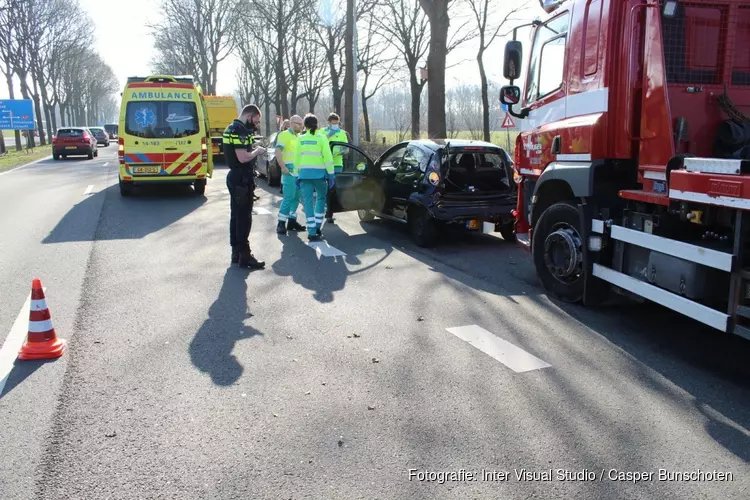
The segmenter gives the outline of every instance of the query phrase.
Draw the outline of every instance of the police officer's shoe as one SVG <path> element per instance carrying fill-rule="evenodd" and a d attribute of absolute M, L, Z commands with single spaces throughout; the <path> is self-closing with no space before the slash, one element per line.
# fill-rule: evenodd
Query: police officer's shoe
<path fill-rule="evenodd" d="M 289 219 L 287 223 L 287 228 L 288 230 L 297 231 L 302 231 L 306 229 L 305 226 L 303 226 L 296 221 L 296 219 Z"/>
<path fill-rule="evenodd" d="M 282 235 L 283 235 L 287 234 L 287 230 L 286 223 L 283 221 L 279 221 L 277 224 L 277 231 L 276 229 L 277 234 Z"/>
<path fill-rule="evenodd" d="M 239 256 L 238 266 L 241 268 L 259 269 L 263 269 L 265 266 L 265 262 L 257 260 L 250 251 L 242 251 Z"/>
<path fill-rule="evenodd" d="M 239 255 L 240 253 L 238 248 L 236 247 L 232 247 L 231 258 L 231 263 L 237 263 L 239 260 Z"/>

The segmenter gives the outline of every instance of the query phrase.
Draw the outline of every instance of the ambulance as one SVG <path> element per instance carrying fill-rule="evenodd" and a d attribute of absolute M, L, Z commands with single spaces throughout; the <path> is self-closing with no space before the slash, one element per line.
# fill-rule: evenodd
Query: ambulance
<path fill-rule="evenodd" d="M 192 184 L 196 195 L 204 195 L 207 181 L 213 175 L 213 160 L 209 145 L 210 137 L 205 102 L 202 90 L 192 76 L 153 75 L 144 77 L 129 77 L 122 95 L 119 124 L 118 152 L 119 162 L 119 188 L 122 196 L 130 196 L 137 185 L 165 183 L 177 183 Z"/>

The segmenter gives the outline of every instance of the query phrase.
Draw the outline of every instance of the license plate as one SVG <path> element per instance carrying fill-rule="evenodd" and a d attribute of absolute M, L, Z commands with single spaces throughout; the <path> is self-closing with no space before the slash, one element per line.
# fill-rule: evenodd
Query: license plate
<path fill-rule="evenodd" d="M 77 147 L 75 146 L 67 146 L 66 149 L 73 150 L 73 149 L 77 149 Z"/>
<path fill-rule="evenodd" d="M 479 227 L 479 221 L 477 220 L 469 220 L 471 221 L 467 221 L 467 228 L 470 229 L 478 229 Z"/>
<path fill-rule="evenodd" d="M 135 174 L 158 174 L 161 168 L 157 167 L 134 167 L 133 170 Z"/>

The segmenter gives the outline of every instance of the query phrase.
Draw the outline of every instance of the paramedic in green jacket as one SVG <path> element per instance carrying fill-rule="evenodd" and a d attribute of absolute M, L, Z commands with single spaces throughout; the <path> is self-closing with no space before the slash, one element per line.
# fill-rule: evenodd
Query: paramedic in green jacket
<path fill-rule="evenodd" d="M 318 121 L 316 116 L 312 114 L 307 114 L 304 120 L 305 133 L 299 137 L 295 148 L 294 167 L 297 174 L 296 186 L 300 189 L 305 214 L 309 241 L 320 241 L 321 237 L 320 231 L 325 213 L 327 191 L 334 186 L 335 178 L 333 160 L 329 144 L 325 136 L 318 131 Z"/>
<path fill-rule="evenodd" d="M 336 142 L 349 143 L 348 135 L 346 131 L 340 128 L 340 117 L 335 113 L 331 113 L 328 117 L 328 124 L 330 125 L 322 130 L 329 142 Z M 335 174 L 343 171 L 344 163 L 343 155 L 340 147 L 334 147 L 332 154 Z M 326 222 L 330 223 L 334 222 L 332 210 L 332 202 L 335 195 L 335 188 L 329 190 L 327 199 Z"/>
<path fill-rule="evenodd" d="M 279 211 L 277 229 L 277 234 L 286 234 L 287 230 L 298 231 L 306 229 L 297 222 L 297 211 L 300 200 L 300 194 L 296 186 L 297 173 L 294 167 L 294 157 L 299 135 L 304 129 L 303 119 L 299 115 L 295 115 L 290 118 L 288 128 L 278 133 L 276 137 L 275 153 L 277 162 L 282 171 L 283 199 Z"/>

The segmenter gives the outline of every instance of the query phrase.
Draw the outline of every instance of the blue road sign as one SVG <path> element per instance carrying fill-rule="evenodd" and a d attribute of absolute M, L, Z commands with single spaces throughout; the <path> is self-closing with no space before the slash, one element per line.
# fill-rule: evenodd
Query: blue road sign
<path fill-rule="evenodd" d="M 508 106 L 506 104 L 502 103 L 501 102 L 501 107 L 503 112 L 506 113 L 508 112 Z"/>
<path fill-rule="evenodd" d="M 9 100 L 0 100 L 0 130 L 34 130 L 35 126 L 32 100 L 15 99 Z"/>

